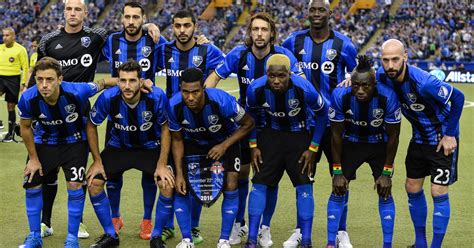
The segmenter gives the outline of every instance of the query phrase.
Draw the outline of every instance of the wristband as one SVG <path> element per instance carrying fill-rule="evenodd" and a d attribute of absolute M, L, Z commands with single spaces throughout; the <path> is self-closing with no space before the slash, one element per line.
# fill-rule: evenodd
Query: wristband
<path fill-rule="evenodd" d="M 382 174 L 388 176 L 392 176 L 393 172 L 393 165 L 389 165 L 385 164 L 383 170 Z"/>
<path fill-rule="evenodd" d="M 342 167 L 340 163 L 333 163 L 332 167 L 333 169 L 333 175 L 342 175 Z"/>
<path fill-rule="evenodd" d="M 249 139 L 249 147 L 252 148 L 256 148 L 257 147 L 257 143 L 256 139 Z"/>
<path fill-rule="evenodd" d="M 308 149 L 313 152 L 317 152 L 319 147 L 319 144 L 314 142 L 311 142 L 311 143 Z"/>

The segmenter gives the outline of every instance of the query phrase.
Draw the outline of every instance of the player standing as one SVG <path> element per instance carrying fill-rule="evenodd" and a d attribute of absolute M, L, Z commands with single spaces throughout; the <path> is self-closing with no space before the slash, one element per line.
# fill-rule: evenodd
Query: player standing
<path fill-rule="evenodd" d="M 250 18 L 246 33 L 245 45 L 238 46 L 227 54 L 223 63 L 218 66 L 215 71 L 210 74 L 205 83 L 207 87 L 216 87 L 217 83 L 222 79 L 226 79 L 231 73 L 236 73 L 238 79 L 240 96 L 238 101 L 241 106 L 246 106 L 246 97 L 247 87 L 256 79 L 265 75 L 266 67 L 265 69 L 266 62 L 271 55 L 276 54 L 284 54 L 290 58 L 293 73 L 303 74 L 297 65 L 296 59 L 290 51 L 282 47 L 275 45 L 275 41 L 277 34 L 275 23 L 271 16 L 267 13 L 262 12 L 256 14 Z M 240 244 L 243 236 L 247 235 L 248 231 L 248 227 L 245 223 L 244 218 L 249 187 L 250 159 L 250 151 L 247 140 L 243 139 L 241 143 L 242 166 L 239 175 L 239 208 L 230 239 L 232 245 Z M 267 187 L 267 203 L 262 219 L 259 243 L 265 247 L 271 246 L 273 243 L 271 239 L 270 228 L 270 222 L 276 206 L 278 191 L 278 187 Z"/>
<path fill-rule="evenodd" d="M 255 117 L 258 113 L 258 108 L 265 108 L 266 125 L 258 138 L 254 128 L 249 140 L 252 157 L 252 163 L 256 173 L 252 180 L 253 184 L 249 199 L 249 234 L 246 247 L 257 247 L 257 234 L 261 216 L 265 208 L 267 187 L 277 185 L 286 170 L 296 190 L 297 200 L 297 213 L 302 233 L 302 247 L 311 247 L 311 234 L 314 211 L 312 180 L 315 153 L 317 152 L 321 137 L 327 124 L 327 106 L 322 97 L 312 86 L 310 82 L 299 76 L 290 74 L 290 61 L 287 56 L 280 54 L 274 54 L 267 61 L 267 75 L 256 80 L 247 89 L 247 106 L 250 113 Z M 315 123 L 315 129 L 311 138 L 309 129 L 309 119 Z"/>
<path fill-rule="evenodd" d="M 338 83 L 344 80 L 346 71 L 352 71 L 356 65 L 356 58 L 357 52 L 350 38 L 330 28 L 329 23 L 329 19 L 332 15 L 329 0 L 311 0 L 308 5 L 308 17 L 310 25 L 309 29 L 294 32 L 283 42 L 282 46 L 292 51 L 295 56 L 298 60 L 300 66 L 307 78 L 322 95 L 324 99 L 329 102 L 332 91 Z M 329 170 L 332 176 L 332 162 L 330 138 L 330 130 L 327 128 L 321 142 L 319 150 L 316 157 L 316 162 L 319 164 L 323 151 L 328 162 Z M 349 194 L 346 195 L 344 212 L 338 230 L 338 239 L 342 248 L 352 248 L 349 237 L 346 231 L 347 205 Z M 301 236 L 298 223 L 294 234 L 283 245 L 289 248 L 297 246 L 298 241 Z"/>
<path fill-rule="evenodd" d="M 42 187 L 43 181 L 47 181 L 49 177 L 57 177 L 58 168 L 62 167 L 67 181 L 68 197 L 68 233 L 63 247 L 79 247 L 77 236 L 85 200 L 85 195 L 81 187 L 83 183 L 88 154 L 85 125 L 87 117 L 89 97 L 93 96 L 104 87 L 105 79 L 95 83 L 85 83 L 77 84 L 63 81 L 61 67 L 58 61 L 52 58 L 44 57 L 34 67 L 36 86 L 27 90 L 22 96 L 19 103 L 21 132 L 28 154 L 28 159 L 24 173 L 25 178 L 23 186 L 26 191 L 26 210 L 30 229 L 30 233 L 25 240 L 23 247 L 42 247 L 41 232 L 41 211 L 43 206 Z M 31 127 L 34 119 L 36 123 L 34 129 Z"/>
<path fill-rule="evenodd" d="M 327 248 L 336 248 L 336 237 L 341 216 L 345 205 L 344 200 L 350 179 L 354 177 L 357 169 L 366 161 L 370 165 L 379 197 L 379 212 L 381 220 L 383 235 L 383 247 L 392 247 L 392 241 L 395 216 L 395 206 L 391 191 L 394 160 L 398 146 L 398 140 L 400 131 L 401 111 L 396 93 L 388 87 L 375 81 L 375 72 L 371 67 L 371 61 L 365 56 L 359 56 L 358 65 L 351 75 L 352 88 L 336 88 L 332 94 L 331 105 L 329 109 L 329 117 L 331 122 L 333 165 L 333 191 L 329 199 L 327 209 L 327 227 L 328 237 Z"/>
<path fill-rule="evenodd" d="M 240 140 L 248 134 L 254 126 L 254 121 L 237 102 L 234 97 L 221 90 L 212 88 L 204 88 L 204 74 L 197 68 L 191 68 L 183 71 L 181 77 L 181 94 L 175 94 L 170 100 L 170 128 L 172 136 L 172 149 L 174 160 L 176 164 L 176 191 L 175 210 L 183 237 L 183 241 L 177 247 L 188 247 L 193 245 L 189 243 L 195 237 L 191 237 L 191 198 L 190 190 L 186 185 L 190 185 L 189 174 L 194 174 L 190 169 L 191 164 L 197 165 L 195 169 L 199 169 L 208 166 L 205 161 L 210 160 L 223 160 L 223 165 L 215 166 L 215 174 L 225 173 L 222 187 L 224 198 L 221 209 L 222 215 L 221 233 L 217 248 L 230 248 L 229 238 L 238 208 L 239 195 L 238 190 L 238 175 L 241 163 L 240 156 Z M 193 160 L 196 156 L 201 159 Z"/>

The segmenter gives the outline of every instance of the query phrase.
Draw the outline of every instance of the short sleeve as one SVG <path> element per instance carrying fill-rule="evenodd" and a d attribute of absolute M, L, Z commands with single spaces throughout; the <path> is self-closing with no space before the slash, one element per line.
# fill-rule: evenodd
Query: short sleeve
<path fill-rule="evenodd" d="M 225 79 L 232 73 L 237 73 L 238 58 L 239 50 L 235 48 L 226 55 L 224 60 L 216 67 L 215 71 L 218 76 L 223 79 Z"/>
<path fill-rule="evenodd" d="M 220 63 L 224 60 L 224 55 L 222 51 L 218 48 L 212 45 L 210 45 L 209 48 L 210 52 L 208 56 L 209 61 L 207 63 L 207 67 L 209 70 L 213 70 L 217 68 Z"/>
<path fill-rule="evenodd" d="M 177 113 L 175 113 L 176 107 L 175 109 L 175 105 L 171 104 L 174 102 L 173 99 L 178 96 L 174 96 L 176 97 L 171 98 L 170 104 L 168 104 L 168 115 L 169 127 L 170 131 L 179 131 L 183 128 L 182 127 L 178 121 L 177 117 Z"/>
<path fill-rule="evenodd" d="M 331 103 L 328 112 L 328 116 L 330 121 L 335 122 L 343 122 L 345 119 L 345 115 L 343 111 L 342 101 L 342 97 L 338 94 L 339 90 L 334 90 L 332 94 L 331 95 Z"/>
<path fill-rule="evenodd" d="M 395 92 L 391 90 L 390 89 L 390 93 L 388 97 L 387 96 L 387 101 L 384 120 L 386 123 L 393 124 L 400 123 L 401 121 L 401 109 L 400 104 L 398 100 L 398 98 Z"/>
<path fill-rule="evenodd" d="M 428 95 L 436 101 L 443 104 L 447 104 L 450 98 L 453 91 L 453 86 L 440 80 L 434 76 L 430 74 L 426 79 L 426 80 L 421 90 L 424 93 Z"/>
<path fill-rule="evenodd" d="M 33 119 L 33 115 L 29 103 L 28 105 L 29 101 L 25 98 L 25 94 L 22 94 L 22 95 L 18 104 L 19 114 L 20 118 L 23 119 Z"/>
<path fill-rule="evenodd" d="M 345 64 L 347 68 L 346 68 L 349 73 L 354 70 L 354 69 L 357 65 L 356 59 L 357 55 L 357 51 L 355 47 L 352 42 L 348 41 L 346 43 L 345 41 L 345 46 L 342 52 L 342 56 L 344 60 Z"/>
<path fill-rule="evenodd" d="M 223 92 L 222 93 L 223 95 L 222 100 L 220 103 L 220 110 L 223 117 L 227 118 L 232 119 L 237 122 L 238 122 L 242 119 L 245 114 L 245 110 L 240 106 L 234 97 L 227 93 Z"/>
<path fill-rule="evenodd" d="M 90 112 L 90 119 L 93 124 L 98 126 L 99 125 L 107 118 L 109 111 L 110 107 L 110 103 L 106 98 L 105 93 L 107 92 L 105 92 L 100 95 L 92 108 Z"/>

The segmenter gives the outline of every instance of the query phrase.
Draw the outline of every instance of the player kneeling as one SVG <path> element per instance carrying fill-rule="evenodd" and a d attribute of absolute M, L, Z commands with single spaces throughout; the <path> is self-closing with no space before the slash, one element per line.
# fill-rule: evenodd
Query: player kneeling
<path fill-rule="evenodd" d="M 400 129 L 401 111 L 396 93 L 385 85 L 376 83 L 375 72 L 371 67 L 371 61 L 365 56 L 358 57 L 359 63 L 351 75 L 352 88 L 337 88 L 333 91 L 329 113 L 331 123 L 333 164 L 333 190 L 327 206 L 327 247 L 345 247 L 336 240 L 339 223 L 343 212 L 349 180 L 353 179 L 358 168 L 366 161 L 370 165 L 379 197 L 379 212 L 381 220 L 383 235 L 383 247 L 392 247 L 392 242 L 395 214 L 395 208 L 394 201 L 391 195 L 393 164 L 397 149 Z"/>
<path fill-rule="evenodd" d="M 140 78 L 141 72 L 141 67 L 136 61 L 130 60 L 118 67 L 119 75 L 118 86 L 108 90 L 100 95 L 90 113 L 90 120 L 87 126 L 88 141 L 94 161 L 87 174 L 91 202 L 105 233 L 92 247 L 114 247 L 119 245 L 119 238 L 113 226 L 109 201 L 104 190 L 105 180 L 119 177 L 126 171 L 133 168 L 138 169 L 157 182 L 160 188 L 160 194 L 157 204 L 155 222 L 155 226 L 162 226 L 172 212 L 174 176 L 168 166 L 168 155 L 171 141 L 167 117 L 168 102 L 164 93 L 160 88 L 153 87 L 152 92 L 144 94 L 140 91 L 145 81 Z M 111 136 L 104 150 L 99 154 L 97 126 L 108 118 L 113 124 Z"/>

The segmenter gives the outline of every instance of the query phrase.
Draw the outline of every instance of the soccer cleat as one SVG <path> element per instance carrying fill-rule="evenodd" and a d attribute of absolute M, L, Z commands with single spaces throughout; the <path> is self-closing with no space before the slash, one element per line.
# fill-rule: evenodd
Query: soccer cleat
<path fill-rule="evenodd" d="M 221 239 L 220 239 L 217 245 L 217 248 L 231 248 L 231 246 L 229 240 Z"/>
<path fill-rule="evenodd" d="M 112 218 L 112 222 L 116 233 L 120 233 L 120 231 L 123 227 L 124 225 L 122 217 L 114 217 L 116 218 Z"/>
<path fill-rule="evenodd" d="M 21 248 L 41 248 L 43 245 L 42 239 L 39 237 L 34 237 L 36 236 L 32 233 L 30 233 L 25 239 L 25 240 L 23 244 L 18 247 Z"/>
<path fill-rule="evenodd" d="M 353 247 L 350 241 L 348 233 L 345 231 L 338 231 L 337 235 L 336 236 L 336 247 L 341 248 L 353 248 Z"/>
<path fill-rule="evenodd" d="M 9 133 L 7 133 L 3 139 L 2 142 L 7 143 L 9 143 L 13 141 L 13 135 Z"/>
<path fill-rule="evenodd" d="M 87 231 L 87 228 L 85 224 L 81 223 L 80 222 L 78 234 L 78 238 L 85 239 L 89 238 L 90 235 L 89 234 Z"/>
<path fill-rule="evenodd" d="M 177 244 L 176 248 L 194 248 L 195 246 L 193 242 L 188 238 L 183 238 L 181 242 Z"/>
<path fill-rule="evenodd" d="M 301 242 L 302 237 L 301 230 L 300 228 L 295 228 L 293 232 L 289 239 L 284 242 L 283 245 L 284 248 L 297 248 Z"/>
<path fill-rule="evenodd" d="M 273 245 L 273 241 L 271 239 L 270 227 L 263 225 L 262 226 L 259 233 L 259 240 L 258 242 L 261 247 L 270 247 Z"/>
<path fill-rule="evenodd" d="M 140 230 L 139 237 L 144 240 L 149 240 L 151 237 L 151 235 L 153 227 L 151 221 L 152 220 L 144 219 L 143 219 L 140 225 Z"/>
<path fill-rule="evenodd" d="M 150 248 L 165 248 L 167 247 L 164 241 L 163 241 L 158 237 L 153 237 L 152 239 L 151 237 L 150 244 Z"/>
<path fill-rule="evenodd" d="M 118 234 L 116 234 L 116 237 L 112 237 L 112 236 L 108 234 L 104 234 L 97 239 L 96 238 L 96 243 L 91 245 L 90 248 L 106 248 L 119 246 L 120 242 L 119 239 Z"/>
<path fill-rule="evenodd" d="M 229 240 L 230 244 L 233 245 L 237 245 L 241 243 L 241 236 L 239 235 L 240 233 L 240 223 L 234 223 L 233 226 Z"/>
<path fill-rule="evenodd" d="M 166 226 L 163 230 L 162 235 L 161 237 L 163 241 L 165 241 L 174 237 L 175 235 L 175 229 L 173 228 L 166 228 Z"/>
<path fill-rule="evenodd" d="M 43 238 L 47 237 L 52 236 L 54 232 L 52 227 L 48 227 L 46 224 L 42 223 L 41 224 L 41 237 Z"/>
<path fill-rule="evenodd" d="M 191 231 L 192 235 L 193 242 L 196 246 L 197 245 L 201 243 L 205 241 L 204 240 L 202 236 L 199 228 L 197 227 L 194 228 L 193 227 Z"/>

